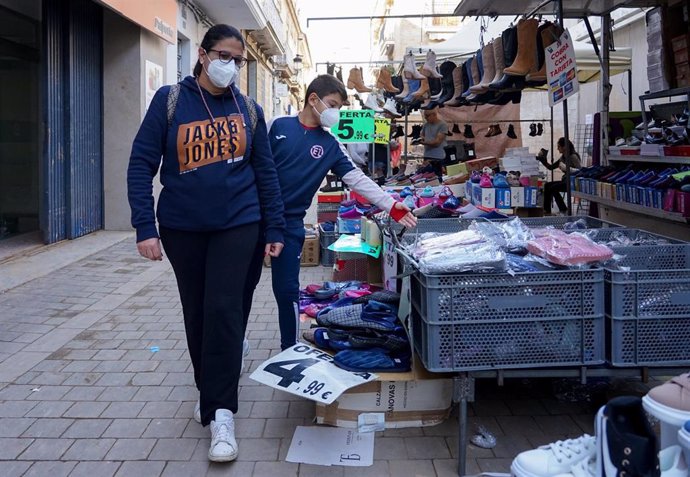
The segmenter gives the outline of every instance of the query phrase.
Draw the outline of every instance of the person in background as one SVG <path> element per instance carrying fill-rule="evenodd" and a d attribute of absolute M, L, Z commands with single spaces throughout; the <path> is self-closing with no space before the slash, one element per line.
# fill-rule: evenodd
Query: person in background
<path fill-rule="evenodd" d="M 567 213 L 568 207 L 560 193 L 567 191 L 566 178 L 565 174 L 566 170 L 566 164 L 570 166 L 571 173 L 581 168 L 581 159 L 576 151 L 572 142 L 567 141 L 567 147 L 565 138 L 561 137 L 557 143 L 557 147 L 560 157 L 556 162 L 549 164 L 546 156 L 548 152 L 543 149 L 540 154 L 535 158 L 551 171 L 558 169 L 563 173 L 561 180 L 546 183 L 544 187 L 544 209 L 545 213 L 550 214 L 553 200 L 555 200 L 561 214 Z"/>
<path fill-rule="evenodd" d="M 298 341 L 299 319 L 298 313 L 300 258 L 305 236 L 303 219 L 323 179 L 329 171 L 341 178 L 350 188 L 370 201 L 406 227 L 415 227 L 416 219 L 402 203 L 397 202 L 359 169 L 329 129 L 339 122 L 339 110 L 347 102 L 347 92 L 343 83 L 333 76 L 325 74 L 314 79 L 307 88 L 304 107 L 297 116 L 286 116 L 273 119 L 269 124 L 269 137 L 279 178 L 286 218 L 285 247 L 281 255 L 272 259 L 272 286 L 278 309 L 281 340 L 280 345 L 283 350 L 291 347 Z M 259 246 L 255 255 L 245 293 L 245 322 L 248 318 L 254 290 L 261 277 L 263 257 Z"/>
<path fill-rule="evenodd" d="M 262 252 L 278 258 L 283 247 L 285 223 L 280 187 L 268 139 L 263 111 L 253 100 L 241 94 L 236 84 L 240 68 L 246 64 L 244 39 L 236 28 L 219 23 L 208 30 L 200 46 L 194 75 L 173 86 L 164 86 L 157 91 L 134 140 L 127 173 L 128 195 L 139 254 L 151 260 L 162 260 L 161 241 L 175 273 L 182 306 L 188 348 L 200 397 L 194 409 L 194 419 L 212 429 L 208 459 L 218 462 L 232 461 L 239 455 L 234 432 L 234 415 L 238 409 L 238 384 L 242 366 L 245 327 L 242 297 L 253 254 L 258 244 L 262 243 Z M 162 189 L 157 208 L 158 230 L 151 184 L 160 167 Z"/>
<path fill-rule="evenodd" d="M 443 171 L 443 162 L 446 157 L 445 147 L 447 146 L 447 139 L 448 125 L 438 117 L 438 110 L 436 107 L 432 109 L 424 110 L 423 115 L 425 122 L 422 128 L 420 137 L 421 141 L 419 143 L 424 146 L 424 159 L 433 169 L 440 181 L 442 179 Z"/>

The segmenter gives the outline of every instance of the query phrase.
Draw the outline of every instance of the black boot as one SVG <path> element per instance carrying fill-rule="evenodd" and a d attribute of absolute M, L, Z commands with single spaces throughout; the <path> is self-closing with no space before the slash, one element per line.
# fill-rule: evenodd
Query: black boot
<path fill-rule="evenodd" d="M 543 134 L 543 125 L 542 123 L 538 123 L 537 126 L 537 135 L 540 136 Z"/>
<path fill-rule="evenodd" d="M 451 131 L 453 130 L 450 130 L 444 135 L 448 136 L 452 136 L 455 134 Z"/>
<path fill-rule="evenodd" d="M 502 134 L 502 131 L 499 124 L 492 124 L 494 125 L 490 125 L 490 126 L 485 137 L 493 137 Z"/>
<path fill-rule="evenodd" d="M 634 476 L 639 477 L 660 477 L 661 473 L 658 458 L 658 447 L 657 436 L 648 421 L 640 398 L 631 396 L 620 396 L 612 399 L 598 411 L 595 424 L 597 443 L 597 460 L 602 477 Z"/>
<path fill-rule="evenodd" d="M 343 185 L 341 179 L 334 175 L 330 174 L 326 176 L 326 185 L 320 188 L 319 190 L 324 193 L 333 192 L 339 192 L 343 191 Z"/>
<path fill-rule="evenodd" d="M 515 132 L 513 124 L 510 124 L 508 128 L 508 130 L 506 134 L 509 138 L 513 139 L 517 139 L 517 136 Z"/>
<path fill-rule="evenodd" d="M 402 125 L 398 125 L 395 130 L 391 137 L 393 139 L 395 139 L 399 137 L 405 136 L 405 133 Z"/>
<path fill-rule="evenodd" d="M 461 132 L 457 124 L 458 123 L 454 123 L 452 128 L 452 132 L 456 134 L 461 134 Z"/>
<path fill-rule="evenodd" d="M 489 104 L 498 105 L 505 105 L 511 102 L 515 104 L 519 104 L 521 100 L 522 91 L 514 91 L 512 92 L 505 92 L 499 93 L 495 99 L 488 102 Z"/>
<path fill-rule="evenodd" d="M 472 132 L 472 127 L 470 124 L 466 124 L 464 128 L 464 130 L 463 134 L 465 138 L 473 138 L 475 137 L 473 131 Z"/>
<path fill-rule="evenodd" d="M 436 102 L 439 107 L 444 107 L 444 103 L 453 99 L 454 91 L 453 71 L 454 71 L 457 65 L 453 62 L 449 61 L 445 61 L 439 68 L 440 73 L 443 77 L 441 80 L 443 91 L 440 98 Z"/>
<path fill-rule="evenodd" d="M 535 123 L 531 123 L 530 126 L 530 131 L 529 136 L 534 137 L 537 135 L 536 125 Z"/>
<path fill-rule="evenodd" d="M 416 139 L 420 138 L 421 135 L 422 125 L 413 125 L 411 134 L 406 135 L 412 139 Z"/>
<path fill-rule="evenodd" d="M 344 83 L 343 79 L 342 72 L 342 67 L 339 67 L 336 73 L 336 74 L 337 79 Z"/>
<path fill-rule="evenodd" d="M 327 74 L 334 76 L 335 70 L 335 65 L 330 63 L 331 62 L 327 62 L 326 67 L 327 65 Z"/>

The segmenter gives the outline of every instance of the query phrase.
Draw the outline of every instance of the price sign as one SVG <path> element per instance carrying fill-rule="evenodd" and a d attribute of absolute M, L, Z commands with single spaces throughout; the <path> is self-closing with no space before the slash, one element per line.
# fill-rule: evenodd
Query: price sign
<path fill-rule="evenodd" d="M 339 123 L 332 128 L 331 130 L 341 143 L 370 143 L 374 141 L 374 133 L 375 129 L 374 122 L 374 112 L 370 110 L 341 110 Z"/>
<path fill-rule="evenodd" d="M 375 143 L 384 145 L 388 144 L 390 136 L 391 120 L 386 118 L 375 118 Z"/>
<path fill-rule="evenodd" d="M 310 345 L 299 343 L 263 363 L 250 375 L 251 379 L 274 388 L 294 394 L 320 403 L 331 404 L 345 391 L 350 388 L 376 379 L 378 375 L 367 372 L 356 373 L 343 370 L 334 365 L 332 356 Z"/>
<path fill-rule="evenodd" d="M 545 48 L 545 52 L 547 79 L 549 90 L 549 102 L 551 107 L 561 102 L 579 91 L 579 83 L 577 77 L 577 68 L 574 48 L 572 39 L 567 29 L 558 40 Z"/>
<path fill-rule="evenodd" d="M 383 272 L 384 286 L 386 290 L 397 292 L 397 280 L 394 278 L 397 274 L 397 259 L 398 259 L 392 239 L 389 235 L 384 235 L 383 240 L 383 260 L 384 264 Z"/>

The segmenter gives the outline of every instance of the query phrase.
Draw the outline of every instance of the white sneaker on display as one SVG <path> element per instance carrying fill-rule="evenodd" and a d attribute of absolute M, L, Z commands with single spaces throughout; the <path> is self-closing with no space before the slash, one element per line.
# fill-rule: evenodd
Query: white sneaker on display
<path fill-rule="evenodd" d="M 379 112 L 377 113 L 383 112 L 383 109 L 381 109 L 378 103 L 377 95 L 374 93 L 370 93 L 368 96 L 366 101 L 364 105 L 365 108 L 373 110 L 375 112 Z"/>
<path fill-rule="evenodd" d="M 226 409 L 218 409 L 215 413 L 215 420 L 211 421 L 211 441 L 208 456 L 209 460 L 215 462 L 227 462 L 235 460 L 238 455 L 238 446 L 235 437 L 235 431 L 233 413 Z"/>
<path fill-rule="evenodd" d="M 517 477 L 553 477 L 572 473 L 575 464 L 596 457 L 596 438 L 586 434 L 578 438 L 561 441 L 542 446 L 536 449 L 520 453 L 513 461 L 510 472 Z M 584 472 L 584 469 L 578 469 L 578 473 Z"/>
<path fill-rule="evenodd" d="M 398 112 L 395 101 L 391 98 L 388 98 L 383 108 L 385 111 L 396 117 L 402 117 L 402 114 Z"/>
<path fill-rule="evenodd" d="M 659 461 L 661 473 L 661 477 L 688 477 L 688 466 L 685 460 L 681 446 L 675 445 L 659 451 Z"/>

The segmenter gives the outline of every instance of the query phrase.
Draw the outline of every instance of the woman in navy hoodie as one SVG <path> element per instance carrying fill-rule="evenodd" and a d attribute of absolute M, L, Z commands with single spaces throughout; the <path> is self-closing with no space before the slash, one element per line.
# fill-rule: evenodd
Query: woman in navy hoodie
<path fill-rule="evenodd" d="M 275 165 L 271 153 L 263 111 L 251 98 L 241 95 L 235 83 L 240 68 L 246 64 L 244 40 L 238 30 L 226 25 L 217 25 L 208 30 L 200 46 L 193 77 L 186 77 L 179 85 L 166 86 L 157 91 L 134 141 L 128 169 L 128 194 L 139 254 L 151 260 L 162 260 L 160 240 L 170 260 L 176 277 L 182 305 L 188 346 L 200 399 L 195 409 L 195 419 L 205 425 L 211 425 L 212 438 L 208 456 L 211 461 L 231 461 L 237 457 L 238 449 L 234 434 L 233 415 L 238 409 L 238 383 L 241 372 L 244 330 L 242 296 L 252 254 L 260 240 L 266 240 L 265 253 L 276 258 L 283 248 L 284 210 Z M 152 181 L 159 168 L 162 188 L 157 207 L 158 231 L 155 223 Z"/>

